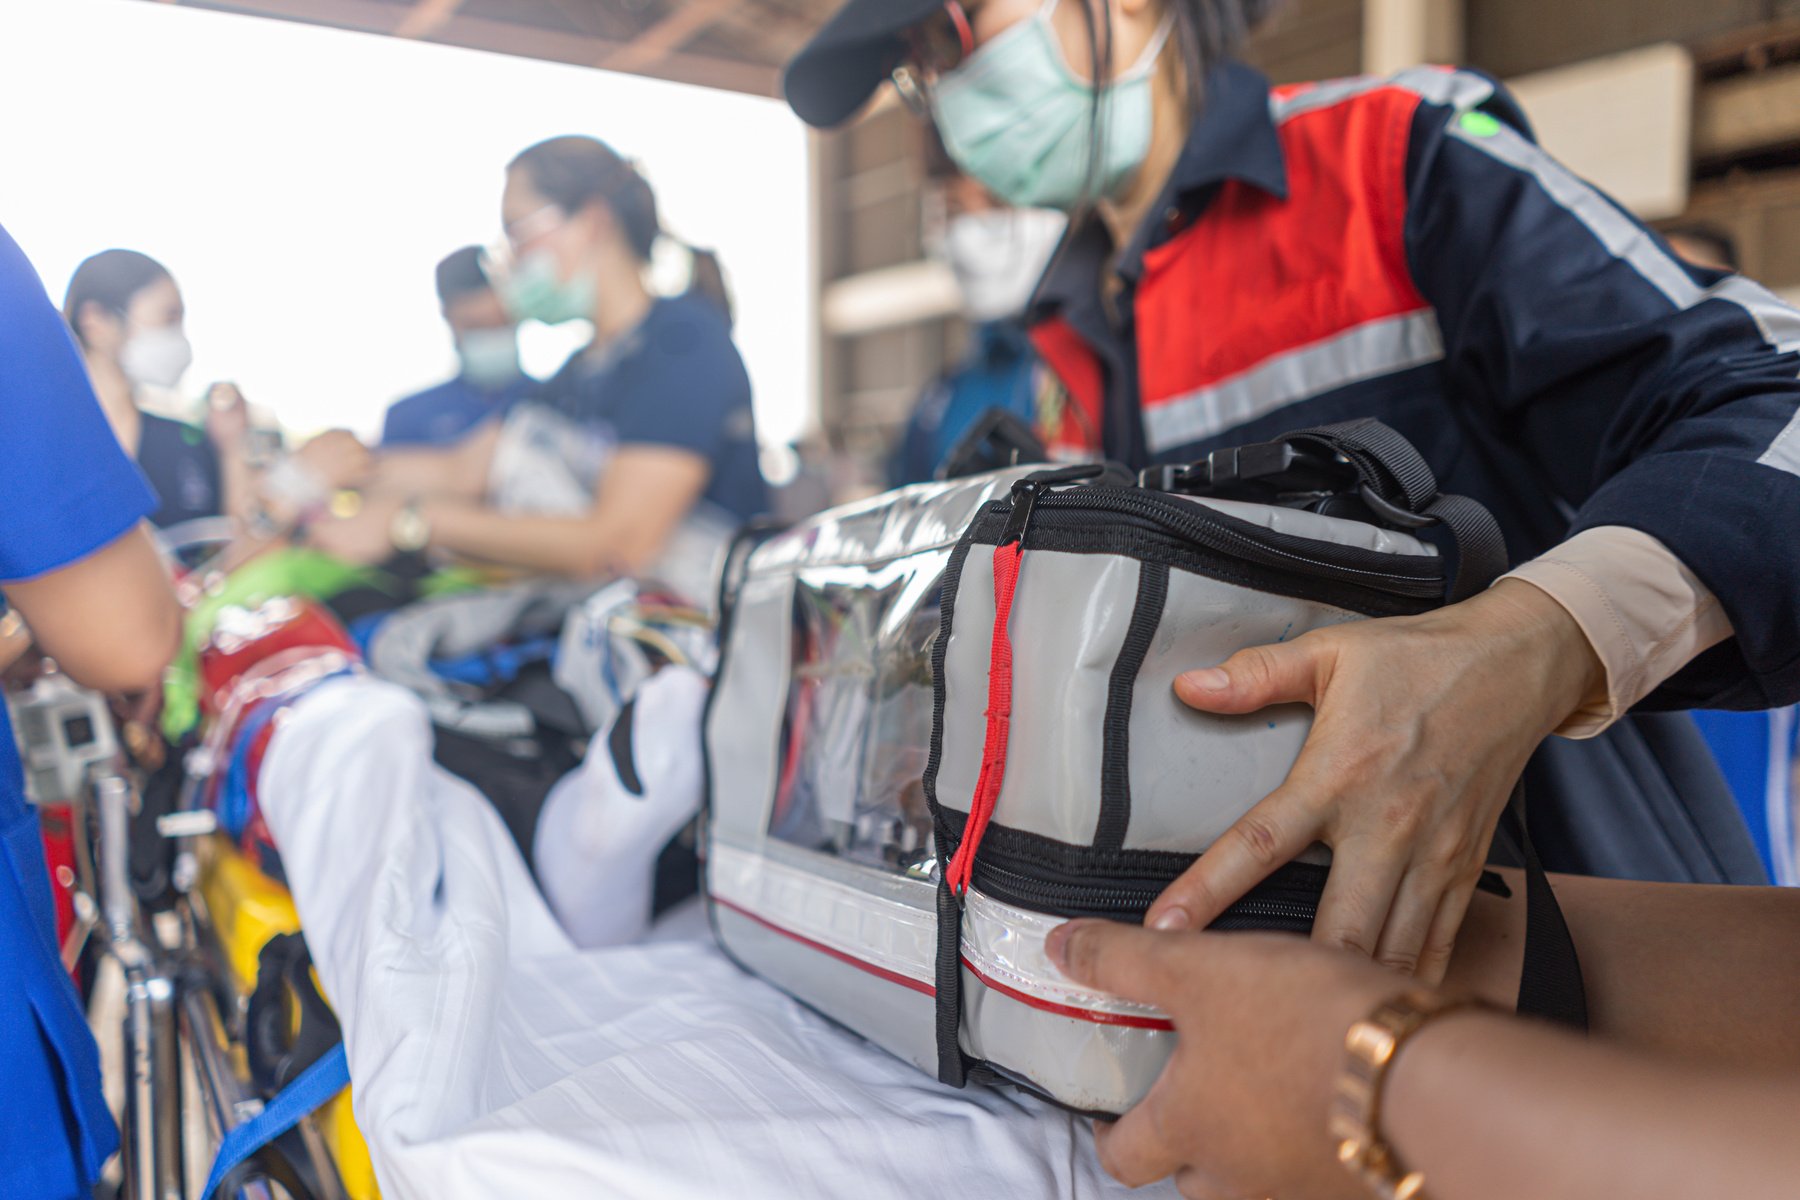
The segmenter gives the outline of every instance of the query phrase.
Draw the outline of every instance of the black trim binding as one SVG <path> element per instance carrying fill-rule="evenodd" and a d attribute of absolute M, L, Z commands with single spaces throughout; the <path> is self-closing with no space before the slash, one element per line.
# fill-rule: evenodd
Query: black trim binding
<path fill-rule="evenodd" d="M 931 655 L 933 686 L 933 721 L 922 787 L 933 817 L 935 846 L 939 865 L 936 904 L 935 1017 L 939 1081 L 959 1089 L 967 1084 L 969 1063 L 960 1046 L 961 1004 L 961 900 L 949 886 L 943 868 L 953 855 L 952 830 L 945 810 L 937 801 L 937 780 L 941 764 L 946 703 L 946 659 L 953 626 L 955 603 L 971 542 L 969 529 L 964 532 L 947 562 L 940 583 L 940 627 Z M 960 822 L 953 832 L 960 838 Z"/>
<path fill-rule="evenodd" d="M 1133 614 L 1121 651 L 1111 672 L 1104 721 L 1100 789 L 1100 809 L 1094 839 L 1095 848 L 1115 851 L 1123 847 L 1131 813 L 1129 728 L 1137 676 L 1147 657 L 1166 606 L 1170 568 L 1163 563 L 1146 561 L 1140 564 L 1139 586 Z"/>
<path fill-rule="evenodd" d="M 1435 557 L 1419 556 L 1415 565 L 1395 555 L 1373 555 L 1378 567 L 1363 557 L 1373 552 L 1279 535 L 1189 502 L 1154 497 L 1155 506 L 1182 506 L 1171 518 L 1205 514 L 1198 521 L 1223 539 L 1251 535 L 1285 538 L 1294 548 L 1257 558 L 1199 544 L 1188 534 L 1142 514 L 1113 511 L 1108 494 L 1122 489 L 1092 487 L 1041 497 L 1022 549 L 1116 556 L 1164 563 L 1172 568 L 1254 590 L 1315 602 L 1369 616 L 1415 615 L 1442 605 L 1443 562 Z M 972 542 L 998 546 L 1012 511 L 1007 501 L 995 501 L 984 508 L 971 524 Z"/>

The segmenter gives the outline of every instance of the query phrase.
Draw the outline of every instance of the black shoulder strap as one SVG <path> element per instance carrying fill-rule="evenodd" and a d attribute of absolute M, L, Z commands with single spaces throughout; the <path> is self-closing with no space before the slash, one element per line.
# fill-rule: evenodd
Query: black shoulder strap
<path fill-rule="evenodd" d="M 1578 954 L 1573 938 L 1527 828 L 1524 785 L 1521 781 L 1501 819 L 1498 834 L 1510 842 L 1524 865 L 1526 888 L 1526 933 L 1517 1007 L 1519 1014 L 1543 1018 L 1583 1031 L 1588 1028 L 1588 1008 Z"/>

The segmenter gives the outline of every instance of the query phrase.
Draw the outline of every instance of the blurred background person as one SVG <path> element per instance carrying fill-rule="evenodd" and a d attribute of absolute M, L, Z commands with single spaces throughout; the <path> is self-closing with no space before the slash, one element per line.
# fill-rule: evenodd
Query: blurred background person
<path fill-rule="evenodd" d="M 969 340 L 964 356 L 924 392 L 903 432 L 891 464 L 890 479 L 895 486 L 932 479 L 953 448 L 989 410 L 1004 410 L 1028 425 L 1040 423 L 1039 407 L 1045 373 L 1024 325 L 1025 309 L 1066 228 L 1067 217 L 1052 210 L 1008 207 L 984 186 L 957 168 L 937 138 L 928 136 L 928 162 L 933 188 L 927 202 L 935 209 L 935 228 L 929 236 L 936 254 L 952 268 L 960 291 Z"/>
<path fill-rule="evenodd" d="M 466 246 L 451 253 L 436 267 L 436 286 L 442 313 L 454 339 L 459 368 L 455 378 L 395 402 L 387 411 L 382 437 L 383 446 L 439 446 L 453 443 L 487 420 L 502 415 L 529 392 L 532 382 L 521 369 L 516 321 L 510 316 L 482 268 L 480 247 Z"/>
<path fill-rule="evenodd" d="M 151 521 L 164 528 L 195 519 L 220 516 L 245 517 L 254 502 L 254 476 L 247 445 L 249 413 L 236 388 L 219 384 L 209 392 L 204 429 L 145 410 L 147 391 L 174 392 L 192 361 L 192 350 L 185 333 L 183 298 L 169 270 L 151 257 L 128 249 L 109 249 L 84 260 L 70 278 L 62 314 L 78 340 L 94 391 L 121 446 L 136 459 L 160 502 Z"/>
<path fill-rule="evenodd" d="M 404 450 L 381 454 L 365 478 L 330 478 L 330 486 L 364 485 L 365 500 L 354 514 L 317 521 L 309 530 L 312 543 L 351 562 L 376 562 L 398 551 L 431 550 L 484 563 L 580 579 L 641 572 L 657 561 L 684 520 L 708 513 L 730 527 L 767 510 L 748 376 L 732 336 L 731 307 L 716 257 L 693 251 L 690 287 L 675 297 L 653 295 L 646 276 L 663 233 L 654 192 L 633 166 L 596 138 L 569 136 L 538 143 L 518 155 L 508 168 L 502 204 L 506 246 L 493 281 L 512 318 L 554 324 L 591 321 L 594 339 L 507 416 L 447 450 Z"/>

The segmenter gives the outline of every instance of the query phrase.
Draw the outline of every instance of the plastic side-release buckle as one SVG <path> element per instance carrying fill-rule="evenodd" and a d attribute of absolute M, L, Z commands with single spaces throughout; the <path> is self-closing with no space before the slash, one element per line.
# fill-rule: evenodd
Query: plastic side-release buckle
<path fill-rule="evenodd" d="M 1151 490 L 1194 495 L 1223 492 L 1255 484 L 1280 485 L 1284 490 L 1305 491 L 1335 490 L 1346 485 L 1354 473 L 1347 462 L 1284 441 L 1218 449 L 1193 463 L 1149 467 L 1140 473 L 1139 486 Z"/>

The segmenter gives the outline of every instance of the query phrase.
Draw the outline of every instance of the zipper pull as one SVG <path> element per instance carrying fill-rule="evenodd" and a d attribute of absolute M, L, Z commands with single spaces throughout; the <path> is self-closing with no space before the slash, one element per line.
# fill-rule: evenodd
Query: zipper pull
<path fill-rule="evenodd" d="M 1012 510 L 996 548 L 1014 544 L 1022 545 L 1038 499 L 1048 488 L 1047 484 L 1036 479 L 1029 479 L 1014 484 L 1012 491 Z"/>
<path fill-rule="evenodd" d="M 998 544 L 1000 546 L 1023 542 L 1032 514 L 1039 499 L 1056 487 L 1084 482 L 1102 477 L 1108 472 L 1105 464 L 1079 464 L 1072 466 L 1038 472 L 1013 484 L 1011 491 L 1012 511 Z"/>

